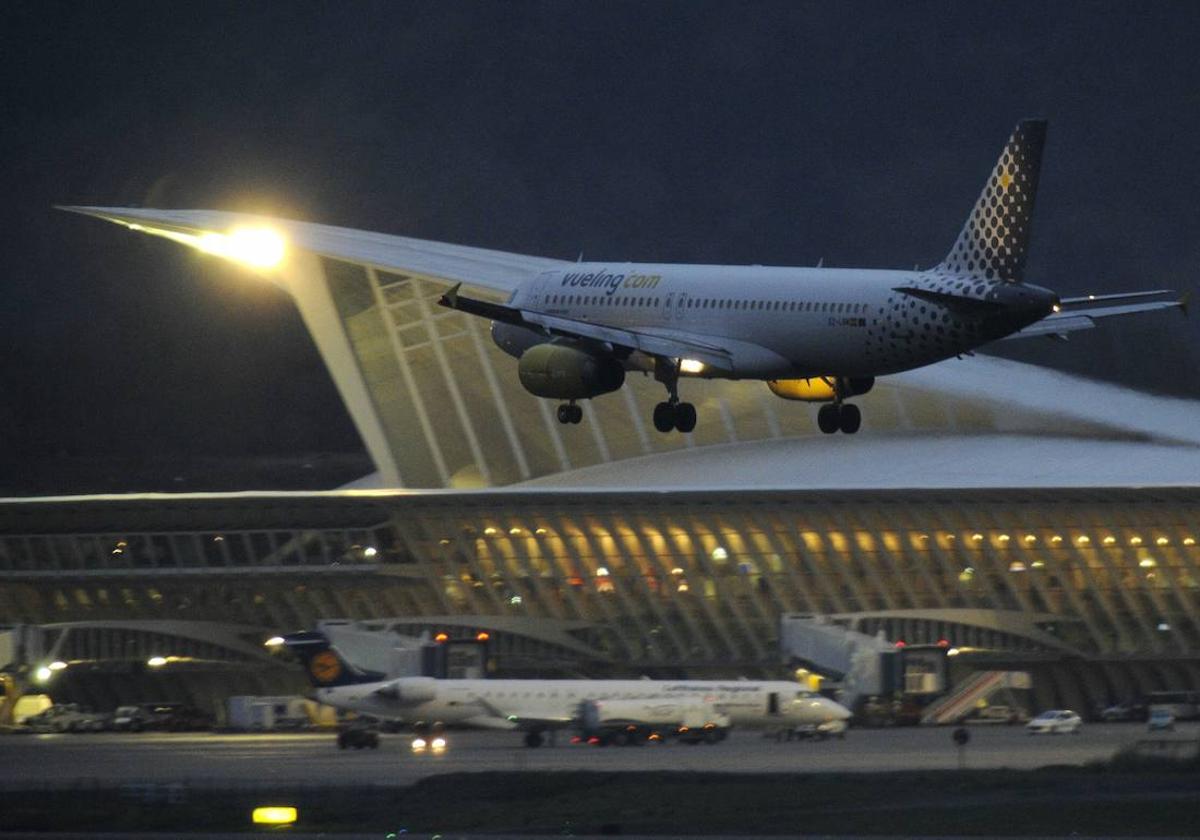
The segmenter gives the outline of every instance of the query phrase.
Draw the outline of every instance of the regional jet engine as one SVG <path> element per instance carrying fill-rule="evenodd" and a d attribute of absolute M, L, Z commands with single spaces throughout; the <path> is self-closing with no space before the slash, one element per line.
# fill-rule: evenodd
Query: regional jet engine
<path fill-rule="evenodd" d="M 390 697 L 402 705 L 416 705 L 435 700 L 437 695 L 437 684 L 435 679 L 431 677 L 402 677 L 392 681 L 384 688 L 376 692 L 382 696 Z"/>
<path fill-rule="evenodd" d="M 528 391 L 537 396 L 565 400 L 587 399 L 617 390 L 624 384 L 625 373 L 621 364 L 612 357 L 599 353 L 592 353 L 574 346 L 564 344 L 544 343 L 530 348 L 520 356 L 518 367 L 519 380 Z"/>

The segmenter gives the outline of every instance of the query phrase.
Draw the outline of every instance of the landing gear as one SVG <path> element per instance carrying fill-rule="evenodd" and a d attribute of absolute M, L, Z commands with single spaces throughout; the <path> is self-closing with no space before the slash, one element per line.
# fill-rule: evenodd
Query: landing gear
<path fill-rule="evenodd" d="M 679 401 L 678 391 L 679 361 L 658 357 L 655 369 L 655 378 L 666 386 L 669 400 L 656 404 L 653 414 L 653 424 L 660 433 L 668 433 L 673 430 L 686 434 L 694 431 L 697 421 L 697 413 L 694 404 Z"/>
<path fill-rule="evenodd" d="M 557 419 L 562 424 L 577 424 L 581 422 L 582 418 L 582 408 L 573 402 L 561 404 L 557 409 Z"/>
<path fill-rule="evenodd" d="M 524 738 L 524 743 L 527 748 L 536 748 L 542 746 L 543 742 L 543 734 L 539 731 L 529 731 Z"/>
<path fill-rule="evenodd" d="M 818 426 L 821 432 L 831 435 L 839 430 L 846 434 L 855 434 L 861 426 L 862 419 L 861 410 L 854 404 L 829 403 L 822 406 L 818 413 Z"/>
<path fill-rule="evenodd" d="M 693 431 L 697 422 L 697 413 L 693 404 L 685 402 L 674 402 L 668 401 L 658 403 L 655 407 L 653 415 L 653 422 L 655 427 L 659 432 L 668 433 L 674 429 L 686 434 Z"/>

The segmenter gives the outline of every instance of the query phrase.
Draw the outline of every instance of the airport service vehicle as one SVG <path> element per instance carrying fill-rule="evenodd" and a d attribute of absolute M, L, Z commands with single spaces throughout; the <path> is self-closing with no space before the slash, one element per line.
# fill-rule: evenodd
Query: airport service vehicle
<path fill-rule="evenodd" d="M 366 748 L 377 749 L 379 745 L 379 736 L 377 731 L 370 727 L 359 725 L 351 725 L 345 727 L 338 732 L 337 743 L 339 749 L 362 749 Z"/>
<path fill-rule="evenodd" d="M 1094 326 L 1099 319 L 1186 306 L 1165 290 L 1068 297 L 1026 282 L 1025 270 L 1047 122 L 1024 119 L 1012 131 L 956 241 L 941 262 L 925 270 L 745 266 L 563 261 L 222 211 L 94 207 L 65 207 L 238 262 L 284 285 L 299 285 L 315 268 L 309 253 L 366 266 L 370 272 L 415 276 L 447 284 L 440 305 L 490 321 L 493 341 L 516 360 L 519 383 L 534 396 L 558 401 L 557 421 L 578 424 L 584 413 L 578 403 L 620 390 L 629 372 L 654 376 L 667 396 L 653 408 L 653 424 L 661 433 L 690 433 L 698 423 L 696 407 L 681 398 L 682 383 L 694 377 L 760 381 L 782 399 L 823 404 L 816 419 L 821 432 L 855 434 L 863 421 L 860 409 L 847 400 L 869 393 L 877 378 L 960 356 L 996 340 L 1037 336 L 1059 337 Z"/>
<path fill-rule="evenodd" d="M 1175 724 L 1175 716 L 1170 708 L 1160 706 L 1151 709 L 1147 720 L 1147 727 L 1148 731 L 1173 731 Z"/>
<path fill-rule="evenodd" d="M 730 717 L 716 708 L 715 704 L 695 700 L 643 699 L 631 700 L 585 700 L 581 705 L 578 717 L 579 736 L 589 743 L 601 746 L 611 744 L 619 746 L 644 744 L 648 741 L 661 741 L 670 737 L 689 744 L 705 743 L 714 745 L 727 737 L 730 726 Z"/>
<path fill-rule="evenodd" d="M 582 704 L 588 701 L 664 701 L 705 704 L 729 718 L 731 725 L 766 728 L 850 718 L 850 710 L 791 681 L 483 679 L 438 679 L 419 675 L 387 679 L 361 670 L 343 658 L 319 631 L 284 635 L 284 644 L 299 656 L 313 686 L 311 698 L 335 708 L 383 719 L 399 720 L 419 728 L 430 723 L 523 731 L 527 747 L 540 747 L 547 731 L 576 726 Z"/>
<path fill-rule="evenodd" d="M 844 740 L 848 725 L 847 721 L 842 719 L 832 719 L 818 724 L 805 724 L 779 730 L 776 734 L 777 740 L 786 741 L 816 740 L 821 741 L 832 738 Z"/>
<path fill-rule="evenodd" d="M 1027 733 L 1031 735 L 1040 734 L 1079 734 L 1082 724 L 1082 720 L 1079 715 L 1070 710 L 1047 710 L 1034 718 L 1026 724 Z"/>

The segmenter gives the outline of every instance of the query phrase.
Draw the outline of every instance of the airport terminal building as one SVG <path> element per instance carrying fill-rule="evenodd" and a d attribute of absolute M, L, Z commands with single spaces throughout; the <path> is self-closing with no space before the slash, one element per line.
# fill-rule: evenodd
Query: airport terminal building
<path fill-rule="evenodd" d="M 888 378 L 863 400 L 864 428 L 856 437 L 816 435 L 813 407 L 778 400 L 760 383 L 686 382 L 702 421 L 692 435 L 659 435 L 647 420 L 662 387 L 649 379 L 588 403 L 580 426 L 555 423 L 551 405 L 522 391 L 511 360 L 492 344 L 483 323 L 435 305 L 447 284 L 323 257 L 311 244 L 277 280 L 293 296 L 378 470 L 351 487 L 323 492 L 74 497 L 0 500 L 0 624 L 38 625 L 45 631 L 34 659 L 66 663 L 66 674 L 103 673 L 90 687 L 99 702 L 126 699 L 140 680 L 198 697 L 299 685 L 299 676 L 264 653 L 263 639 L 329 618 L 353 618 L 405 633 L 489 634 L 494 667 L 508 674 L 769 675 L 792 667 L 779 642 L 782 615 L 813 614 L 895 642 L 952 644 L 964 667 L 1018 667 L 1032 672 L 1039 703 L 1087 708 L 1165 688 L 1200 688 L 1200 404 L 1143 394 L 1010 362 L 976 356 Z M 142 665 L 150 655 L 169 661 L 149 674 Z M 298 224 L 292 241 L 313 241 Z"/>

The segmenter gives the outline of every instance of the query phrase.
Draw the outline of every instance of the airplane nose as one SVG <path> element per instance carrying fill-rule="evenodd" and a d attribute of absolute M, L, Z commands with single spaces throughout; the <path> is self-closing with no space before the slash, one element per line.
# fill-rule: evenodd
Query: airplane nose
<path fill-rule="evenodd" d="M 835 719 L 840 720 L 846 720 L 851 717 L 851 713 L 849 709 L 834 701 L 826 699 L 824 702 L 827 712 Z"/>

